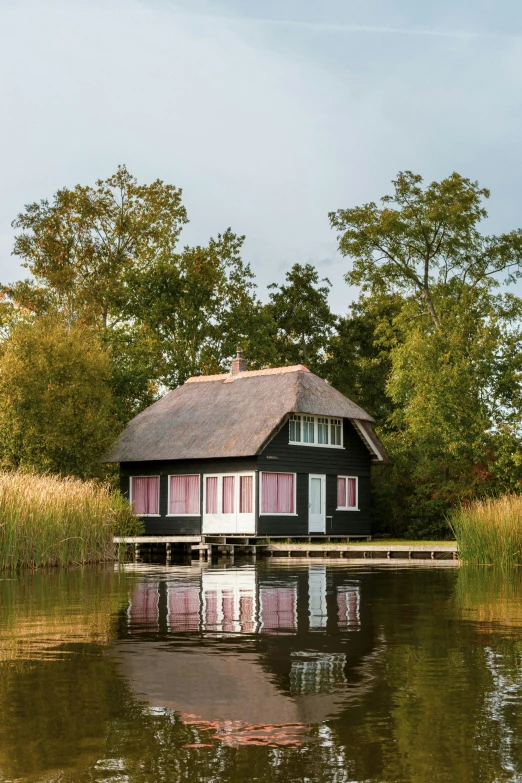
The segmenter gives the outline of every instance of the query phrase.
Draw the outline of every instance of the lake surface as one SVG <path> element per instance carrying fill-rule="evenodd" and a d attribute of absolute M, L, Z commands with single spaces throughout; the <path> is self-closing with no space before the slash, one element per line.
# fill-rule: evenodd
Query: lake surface
<path fill-rule="evenodd" d="M 150 565 L 82 569 L 0 577 L 0 781 L 173 783 L 179 781 L 297 781 L 344 782 L 522 781 L 522 576 L 504 577 L 491 569 L 453 568 L 396 568 L 260 564 L 256 566 Z"/>

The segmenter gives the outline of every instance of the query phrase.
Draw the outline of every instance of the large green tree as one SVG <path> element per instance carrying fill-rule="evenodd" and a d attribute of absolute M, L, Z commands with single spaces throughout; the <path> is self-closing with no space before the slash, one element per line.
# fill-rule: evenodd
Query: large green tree
<path fill-rule="evenodd" d="M 324 369 L 324 376 L 336 388 L 359 404 L 377 420 L 381 426 L 385 426 L 395 407 L 387 387 L 391 369 L 390 344 L 395 331 L 394 320 L 402 309 L 403 299 L 397 294 L 382 294 L 378 296 L 362 296 L 350 306 L 348 314 L 338 320 L 337 328 L 330 339 Z"/>
<path fill-rule="evenodd" d="M 140 185 L 123 166 L 112 176 L 94 185 L 59 190 L 52 199 L 29 204 L 12 225 L 20 230 L 13 248 L 33 277 L 3 288 L 0 304 L 0 332 L 8 333 L 10 323 L 55 312 L 70 325 L 79 322 L 95 328 L 111 357 L 111 384 L 115 412 L 121 425 L 155 399 L 162 387 L 179 385 L 191 374 L 221 371 L 239 341 L 258 366 L 269 363 L 274 354 L 266 326 L 268 319 L 256 295 L 253 274 L 241 257 L 243 239 L 229 229 L 205 246 L 178 248 L 178 239 L 187 217 L 178 188 L 158 180 L 149 185 Z"/>
<path fill-rule="evenodd" d="M 315 372 L 320 373 L 326 358 L 329 343 L 337 323 L 337 316 L 332 313 L 328 301 L 331 285 L 327 278 L 320 279 L 317 270 L 310 264 L 295 264 L 286 274 L 285 283 L 269 285 L 270 295 L 266 310 L 274 331 L 274 342 L 278 362 L 284 364 L 294 364 L 303 363 Z"/>
<path fill-rule="evenodd" d="M 500 236 L 484 236 L 478 226 L 487 215 L 483 203 L 490 192 L 456 174 L 424 187 L 420 176 L 407 172 L 398 175 L 393 196 L 384 197 L 380 208 L 373 203 L 330 214 L 331 223 L 339 232 L 339 250 L 353 262 L 346 281 L 360 284 L 367 297 L 399 296 L 400 304 L 380 343 L 388 346 L 389 372 L 385 389 L 393 405 L 382 431 L 394 459 L 394 466 L 377 477 L 376 507 L 386 525 L 418 535 L 437 535 L 446 529 L 445 516 L 449 505 L 468 497 L 522 488 L 520 464 L 522 346 L 520 325 L 522 302 L 514 296 L 497 291 L 501 281 L 512 282 L 521 275 L 522 233 L 519 229 Z"/>
<path fill-rule="evenodd" d="M 522 230 L 518 229 L 498 236 L 483 235 L 478 226 L 488 215 L 483 203 L 490 195 L 489 191 L 455 173 L 440 182 L 433 182 L 424 188 L 421 176 L 407 171 L 400 173 L 393 182 L 394 192 L 381 198 L 382 208 L 373 202 L 347 209 L 340 209 L 329 214 L 331 226 L 338 231 L 339 252 L 352 260 L 352 267 L 345 277 L 349 284 L 362 286 L 363 292 L 396 291 L 418 302 L 418 316 L 427 315 L 436 327 L 444 316 L 444 297 L 448 286 L 459 293 L 481 286 L 497 285 L 500 275 L 509 283 L 521 276 L 522 246 Z"/>
<path fill-rule="evenodd" d="M 33 279 L 7 288 L 10 294 L 30 308 L 55 307 L 72 319 L 91 320 L 106 327 L 119 324 L 126 309 L 129 295 L 129 276 L 150 271 L 158 261 L 173 252 L 183 226 L 187 221 L 186 211 L 181 201 L 181 190 L 158 180 L 149 185 L 140 185 L 124 166 L 120 166 L 114 175 L 105 180 L 97 180 L 95 187 L 78 185 L 72 189 L 63 188 L 57 192 L 50 203 L 47 199 L 27 205 L 12 224 L 21 231 L 16 238 L 13 252 L 31 272 Z"/>
<path fill-rule="evenodd" d="M 253 273 L 240 256 L 244 237 L 237 236 L 229 229 L 206 246 L 188 247 L 161 260 L 147 276 L 136 275 L 132 288 L 131 310 L 156 338 L 161 354 L 160 381 L 169 386 L 176 386 L 192 375 L 218 373 L 228 369 L 228 360 L 234 353 L 239 341 L 252 367 L 259 367 L 274 360 L 275 354 L 268 327 L 269 320 L 257 297 Z"/>
<path fill-rule="evenodd" d="M 0 347 L 0 461 L 5 467 L 24 468 L 82 477 L 103 476 L 105 471 L 99 460 L 114 436 L 116 423 L 113 410 L 111 390 L 111 363 L 109 355 L 92 329 L 79 323 L 70 326 L 53 316 L 43 316 L 30 323 L 18 323 Z"/>

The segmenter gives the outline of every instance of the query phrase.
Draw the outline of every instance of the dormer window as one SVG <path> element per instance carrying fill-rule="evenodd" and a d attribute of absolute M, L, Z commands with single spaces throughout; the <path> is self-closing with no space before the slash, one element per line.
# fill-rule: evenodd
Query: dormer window
<path fill-rule="evenodd" d="M 300 414 L 294 414 L 290 417 L 289 426 L 289 443 L 294 444 L 325 447 L 343 448 L 343 436 L 342 419 L 323 416 L 316 416 Z"/>

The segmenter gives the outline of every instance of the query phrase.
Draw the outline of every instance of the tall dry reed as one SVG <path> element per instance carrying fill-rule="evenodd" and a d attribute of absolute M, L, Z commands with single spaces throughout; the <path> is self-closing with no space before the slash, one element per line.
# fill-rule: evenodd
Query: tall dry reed
<path fill-rule="evenodd" d="M 0 472 L 0 569 L 80 564 L 108 561 L 114 559 L 113 535 L 135 534 L 140 524 L 132 514 L 127 500 L 117 492 L 111 492 L 108 486 L 96 481 L 82 481 L 78 479 L 18 472 Z"/>
<path fill-rule="evenodd" d="M 468 506 L 463 506 L 455 510 L 448 521 L 453 531 L 459 547 L 459 556 L 462 561 L 470 563 L 498 565 L 508 567 L 522 564 L 522 495 L 508 495 L 498 498 L 491 498 L 474 502 Z"/>

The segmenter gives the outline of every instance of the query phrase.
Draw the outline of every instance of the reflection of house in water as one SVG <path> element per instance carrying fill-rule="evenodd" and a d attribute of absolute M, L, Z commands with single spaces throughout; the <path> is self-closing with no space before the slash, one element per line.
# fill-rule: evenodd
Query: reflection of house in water
<path fill-rule="evenodd" d="M 318 653 L 296 652 L 291 654 L 290 684 L 292 693 L 299 693 L 328 692 L 337 687 L 347 684 L 345 673 L 346 653 Z"/>
<path fill-rule="evenodd" d="M 307 582 L 286 574 L 281 579 L 272 574 L 259 577 L 254 568 L 206 570 L 186 574 L 181 571 L 179 580 L 159 579 L 141 581 L 134 589 L 130 598 L 128 613 L 130 632 L 153 631 L 160 628 L 162 596 L 165 592 L 166 612 L 166 628 L 173 632 L 205 631 L 220 634 L 238 633 L 281 634 L 296 634 L 298 630 L 298 585 L 308 597 L 307 623 L 309 630 L 327 630 L 328 619 L 326 566 L 311 566 L 307 572 Z M 339 629 L 359 630 L 360 624 L 360 585 L 356 581 L 334 586 L 337 611 L 332 619 Z M 301 616 L 301 626 L 307 621 Z"/>
<path fill-rule="evenodd" d="M 152 631 L 159 629 L 159 596 L 158 583 L 154 581 L 142 581 L 133 591 L 128 610 L 129 626 L 131 631 L 141 630 Z"/>
<path fill-rule="evenodd" d="M 253 727 L 262 727 L 263 737 L 288 736 L 281 726 L 319 722 L 343 709 L 345 705 L 372 687 L 377 647 L 370 615 L 365 617 L 360 597 L 361 579 L 347 578 L 346 572 L 321 566 L 291 570 L 243 568 L 216 569 L 195 566 L 168 570 L 153 581 L 141 581 L 132 592 L 123 638 L 115 650 L 136 693 L 152 705 L 180 712 L 184 720 L 216 726 L 234 723 L 234 737 L 242 726 L 251 738 Z"/>

